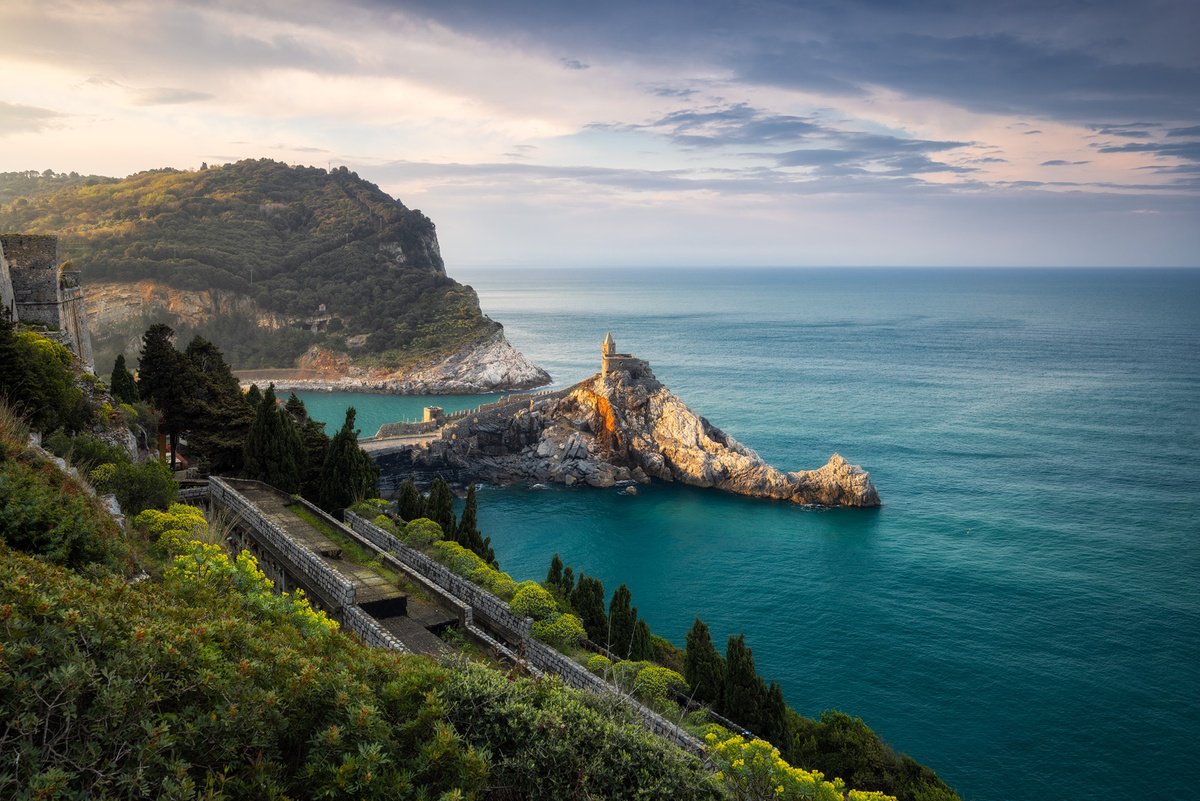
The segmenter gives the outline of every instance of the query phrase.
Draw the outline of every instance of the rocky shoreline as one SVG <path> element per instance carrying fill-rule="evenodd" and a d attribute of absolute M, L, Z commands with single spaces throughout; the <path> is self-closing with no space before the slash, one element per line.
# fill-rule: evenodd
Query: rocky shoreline
<path fill-rule="evenodd" d="M 367 446 L 386 476 L 445 477 L 459 482 L 478 481 L 500 484 L 525 482 L 608 487 L 629 483 L 674 482 L 750 496 L 821 506 L 876 507 L 882 503 L 868 473 L 835 453 L 822 468 L 786 473 L 767 464 L 759 455 L 696 414 L 654 377 L 648 366 L 641 363 L 628 370 L 619 370 L 596 376 L 560 392 L 505 405 L 452 421 L 421 441 L 371 442 Z"/>
<path fill-rule="evenodd" d="M 305 354 L 297 369 L 236 371 L 241 385 L 274 383 L 279 390 L 295 390 L 413 395 L 481 394 L 502 391 L 531 389 L 549 384 L 552 377 L 510 344 L 501 329 L 486 340 L 444 357 L 399 370 L 361 368 L 353 364 L 348 355 L 314 349 Z"/>

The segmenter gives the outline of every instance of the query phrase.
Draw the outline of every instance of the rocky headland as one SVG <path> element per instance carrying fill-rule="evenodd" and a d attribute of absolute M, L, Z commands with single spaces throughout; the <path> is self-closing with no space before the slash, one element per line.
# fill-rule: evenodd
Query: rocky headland
<path fill-rule="evenodd" d="M 449 421 L 436 430 L 395 431 L 402 436 L 363 442 L 387 476 L 449 477 L 461 482 L 486 481 L 491 483 L 544 482 L 601 487 L 662 481 L 723 490 L 737 494 L 824 506 L 875 507 L 881 502 L 867 472 L 835 453 L 822 468 L 787 473 L 770 466 L 755 452 L 693 412 L 641 362 L 624 369 L 608 371 L 558 392 L 516 398 Z"/>
<path fill-rule="evenodd" d="M 485 340 L 469 345 L 448 355 L 419 361 L 408 367 L 363 367 L 354 363 L 348 355 L 317 347 L 312 348 L 301 357 L 296 370 L 239 371 L 238 376 L 243 385 L 272 382 L 281 390 L 345 391 L 424 395 L 488 393 L 498 391 L 531 389 L 549 384 L 552 376 L 532 362 L 508 342 L 501 329 Z"/>

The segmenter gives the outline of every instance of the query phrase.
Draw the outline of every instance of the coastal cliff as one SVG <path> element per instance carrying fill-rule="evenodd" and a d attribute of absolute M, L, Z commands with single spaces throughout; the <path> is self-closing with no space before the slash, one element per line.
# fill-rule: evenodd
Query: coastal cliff
<path fill-rule="evenodd" d="M 449 473 L 461 481 L 482 480 L 497 483 L 527 481 L 611 487 L 623 482 L 647 483 L 655 479 L 751 496 L 824 506 L 879 507 L 880 498 L 867 472 L 836 454 L 820 469 L 784 473 L 766 463 L 759 455 L 690 410 L 685 403 L 654 377 L 648 366 L 641 362 L 634 369 L 610 371 L 555 393 L 510 401 L 452 421 L 424 441 L 390 445 L 387 439 L 365 444 L 387 474 Z"/>

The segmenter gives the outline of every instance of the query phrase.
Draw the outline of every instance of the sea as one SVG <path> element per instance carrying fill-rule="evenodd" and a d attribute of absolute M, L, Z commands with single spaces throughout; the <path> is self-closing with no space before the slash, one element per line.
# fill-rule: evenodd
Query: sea
<path fill-rule="evenodd" d="M 481 529 L 492 539 L 501 567 L 518 579 L 543 579 L 552 555 L 603 581 L 609 594 L 622 581 L 653 630 L 680 645 L 696 616 L 707 622 L 720 649 L 729 636 L 744 633 L 760 675 L 780 682 L 790 705 L 810 717 L 835 708 L 862 718 L 893 747 L 932 767 L 968 801 L 1020 801 L 1028 799 L 1200 798 L 1200 270 L 1034 269 L 656 269 L 461 271 L 454 276 L 476 287 L 485 313 L 504 324 L 510 341 L 565 386 L 598 372 L 600 341 L 611 330 L 619 350 L 647 359 L 656 375 L 696 411 L 783 470 L 820 467 L 835 451 L 869 471 L 884 503 L 878 510 L 818 509 L 657 483 L 633 497 L 593 488 L 484 487 L 479 496 Z M 418 418 L 424 404 L 464 409 L 495 397 L 423 398 L 303 393 L 313 413 L 336 427 L 350 403 L 367 435 L 384 421 Z"/>

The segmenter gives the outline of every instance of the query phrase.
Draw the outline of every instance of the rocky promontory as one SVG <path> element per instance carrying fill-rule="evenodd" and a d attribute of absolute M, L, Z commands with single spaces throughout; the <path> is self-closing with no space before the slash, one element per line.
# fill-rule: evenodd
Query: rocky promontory
<path fill-rule="evenodd" d="M 521 390 L 543 386 L 551 382 L 551 376 L 510 344 L 501 329 L 483 341 L 466 346 L 448 355 L 422 360 L 405 367 L 363 367 L 355 364 L 347 354 L 314 347 L 302 356 L 296 370 L 238 371 L 242 384 L 274 382 L 279 390 L 347 391 L 426 395 L 487 393 L 505 390 Z"/>
<path fill-rule="evenodd" d="M 627 369 L 611 370 L 556 393 L 516 398 L 450 421 L 434 432 L 399 439 L 364 442 L 387 476 L 443 474 L 463 482 L 483 480 L 493 483 L 544 482 L 610 487 L 623 482 L 642 483 L 658 480 L 719 489 L 737 494 L 825 506 L 875 507 L 881 502 L 867 472 L 836 454 L 820 469 L 786 473 L 770 466 L 755 452 L 690 410 L 683 401 L 656 379 L 645 362 L 636 362 Z"/>

